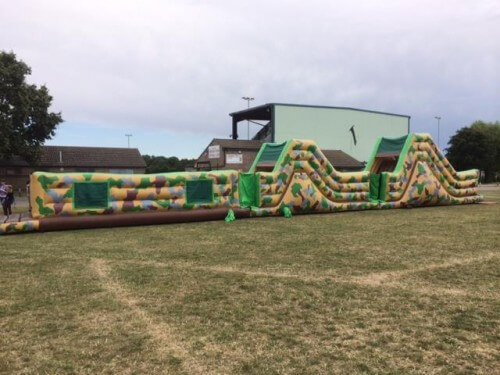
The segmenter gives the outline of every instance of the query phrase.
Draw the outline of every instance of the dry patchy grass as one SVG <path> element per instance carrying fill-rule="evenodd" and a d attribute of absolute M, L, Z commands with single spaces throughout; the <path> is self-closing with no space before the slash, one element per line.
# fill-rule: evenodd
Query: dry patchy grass
<path fill-rule="evenodd" d="M 494 373 L 499 366 L 500 204 L 419 209 L 359 212 L 261 219 L 145 227 L 88 230 L 2 237 L 0 243 L 0 373 L 70 373 L 299 374 L 371 374 L 469 374 Z M 487 190 L 486 199 L 500 201 L 499 190 Z"/>

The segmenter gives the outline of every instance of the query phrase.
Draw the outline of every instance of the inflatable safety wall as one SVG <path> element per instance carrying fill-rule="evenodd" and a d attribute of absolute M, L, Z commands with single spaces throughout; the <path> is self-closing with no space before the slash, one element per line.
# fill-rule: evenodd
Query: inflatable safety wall
<path fill-rule="evenodd" d="M 31 175 L 30 184 L 30 200 L 33 218 L 39 218 L 57 216 L 103 215 L 150 211 L 189 210 L 201 208 L 239 207 L 238 188 L 238 172 L 229 170 L 208 172 L 187 172 L 156 174 L 138 174 L 132 175 L 97 173 L 58 173 L 36 172 Z"/>

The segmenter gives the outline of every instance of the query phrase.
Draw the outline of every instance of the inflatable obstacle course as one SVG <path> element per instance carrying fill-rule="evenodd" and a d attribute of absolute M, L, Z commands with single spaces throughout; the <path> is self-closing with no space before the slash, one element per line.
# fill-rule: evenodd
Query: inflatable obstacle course
<path fill-rule="evenodd" d="M 282 152 L 271 164 L 267 159 L 263 163 L 258 155 L 249 173 L 253 173 L 256 185 L 255 204 L 251 207 L 253 215 L 260 216 L 279 215 L 286 206 L 292 213 L 327 212 L 376 208 L 379 203 L 371 201 L 370 197 L 369 172 L 354 172 L 344 173 L 336 171 L 313 141 L 290 140 L 281 146 Z M 267 145 L 263 145 L 264 153 Z"/>
<path fill-rule="evenodd" d="M 455 171 L 449 162 L 437 147 L 428 134 L 409 134 L 408 136 L 392 140 L 380 139 L 365 170 L 370 172 L 371 181 L 378 180 L 378 198 L 382 203 L 382 208 L 389 208 L 411 206 L 443 205 L 479 202 L 482 198 L 477 192 L 479 173 L 477 169 L 460 172 Z"/>
<path fill-rule="evenodd" d="M 456 172 L 428 134 L 411 134 L 397 139 L 379 138 L 364 172 L 338 172 L 313 141 L 293 140 L 280 144 L 263 144 L 250 170 L 245 173 L 231 170 L 132 175 L 97 173 L 60 173 L 36 172 L 31 175 L 30 184 L 31 217 L 25 215 L 23 222 L 10 219 L 8 223 L 0 223 L 0 234 L 21 232 L 152 224 L 225 219 L 229 222 L 238 217 L 267 216 L 283 215 L 289 217 L 295 214 L 393 208 L 476 203 L 483 199 L 477 192 L 479 172 L 475 170 Z"/>

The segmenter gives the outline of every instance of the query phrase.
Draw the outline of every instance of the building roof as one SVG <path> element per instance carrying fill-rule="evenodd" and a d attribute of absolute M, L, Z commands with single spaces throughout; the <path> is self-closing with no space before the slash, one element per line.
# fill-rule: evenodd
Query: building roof
<path fill-rule="evenodd" d="M 120 168 L 145 168 L 146 164 L 137 148 L 121 148 L 99 147 L 63 146 L 42 146 L 42 152 L 40 161 L 34 166 L 41 167 L 97 167 Z M 0 164 L 6 166 L 29 166 L 28 163 L 18 156 L 15 156 L 7 160 L 1 160 Z"/>
<path fill-rule="evenodd" d="M 361 169 L 364 168 L 364 164 L 341 150 L 321 150 L 325 156 L 335 168 L 357 168 Z"/>
<path fill-rule="evenodd" d="M 283 103 L 268 103 L 261 105 L 230 113 L 229 115 L 233 117 L 247 119 L 244 115 L 249 114 L 257 116 L 251 118 L 256 119 L 269 119 L 269 109 L 274 106 L 286 106 L 297 107 L 320 108 L 350 110 L 373 113 L 395 116 L 410 118 L 412 116 L 392 113 L 349 107 L 332 106 L 310 105 L 299 104 Z"/>
<path fill-rule="evenodd" d="M 243 157 L 243 163 L 239 168 L 243 170 L 249 170 L 258 152 L 263 144 L 261 141 L 249 140 L 217 139 L 213 139 L 200 155 L 196 161 L 196 163 L 209 164 L 210 168 L 221 168 L 225 167 L 225 151 L 241 151 L 245 153 Z M 341 169 L 362 169 L 365 165 L 341 150 L 322 150 L 325 156 L 334 167 Z M 221 148 L 219 158 L 208 159 L 208 146 L 219 145 Z"/>

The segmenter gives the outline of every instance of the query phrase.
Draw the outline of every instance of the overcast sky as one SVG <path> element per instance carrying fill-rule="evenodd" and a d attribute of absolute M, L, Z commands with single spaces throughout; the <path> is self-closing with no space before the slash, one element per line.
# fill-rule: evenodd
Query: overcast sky
<path fill-rule="evenodd" d="M 13 51 L 32 68 L 31 82 L 47 85 L 54 98 L 53 110 L 62 112 L 65 121 L 50 144 L 102 146 L 127 146 L 126 132 L 133 134 L 131 144 L 145 153 L 196 157 L 213 137 L 228 137 L 231 132 L 229 113 L 247 107 L 241 96 L 253 96 L 255 105 L 274 102 L 355 107 L 410 115 L 412 131 L 427 131 L 437 136 L 435 115 L 442 116 L 441 145 L 459 128 L 477 119 L 500 121 L 500 2 L 496 0 L 340 1 L 316 0 L 300 1 L 170 0 L 156 1 L 148 0 L 50 1 L 0 0 L 0 49 Z"/>

